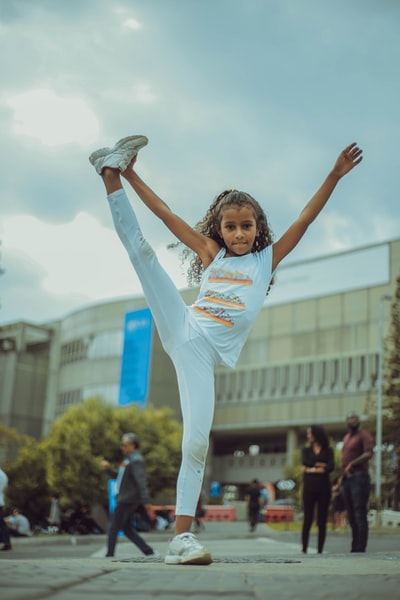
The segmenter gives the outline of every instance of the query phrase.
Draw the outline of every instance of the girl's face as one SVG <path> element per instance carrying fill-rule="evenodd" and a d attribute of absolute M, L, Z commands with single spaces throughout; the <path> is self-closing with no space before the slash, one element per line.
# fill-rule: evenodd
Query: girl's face
<path fill-rule="evenodd" d="M 221 210 L 221 218 L 218 232 L 224 241 L 227 249 L 227 255 L 232 257 L 245 255 L 251 252 L 255 239 L 258 233 L 257 223 L 253 209 L 249 206 L 226 205 Z"/>

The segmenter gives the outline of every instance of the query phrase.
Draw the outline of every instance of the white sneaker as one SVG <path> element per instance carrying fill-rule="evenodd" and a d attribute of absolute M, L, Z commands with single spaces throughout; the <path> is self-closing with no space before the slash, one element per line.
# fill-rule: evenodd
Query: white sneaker
<path fill-rule="evenodd" d="M 164 561 L 167 564 L 198 564 L 207 565 L 213 562 L 210 552 L 200 544 L 194 534 L 189 532 L 185 532 L 174 537 L 169 543 L 169 549 Z"/>
<path fill-rule="evenodd" d="M 124 138 L 118 141 L 113 148 L 104 147 L 95 151 L 90 155 L 89 160 L 100 176 L 104 167 L 108 167 L 118 169 L 122 172 L 127 168 L 132 159 L 138 152 L 138 151 L 148 143 L 148 138 L 142 135 L 137 135 Z"/>

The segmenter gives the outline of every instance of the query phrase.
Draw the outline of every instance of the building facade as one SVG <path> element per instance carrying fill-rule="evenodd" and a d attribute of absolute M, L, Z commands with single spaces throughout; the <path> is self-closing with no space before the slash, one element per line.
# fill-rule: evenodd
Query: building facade
<path fill-rule="evenodd" d="M 345 432 L 345 415 L 350 409 L 366 415 L 368 397 L 375 397 L 380 341 L 379 307 L 383 297 L 394 293 L 400 265 L 400 239 L 384 243 L 283 266 L 249 337 L 235 369 L 219 368 L 216 373 L 216 403 L 206 479 L 242 486 L 255 477 L 263 481 L 276 481 L 284 477 L 284 466 L 291 463 L 294 450 L 305 443 L 305 428 L 312 423 L 324 425 L 334 439 L 341 440 Z M 46 435 L 52 422 L 70 406 L 92 397 L 99 397 L 110 403 L 117 403 L 120 379 L 125 313 L 146 307 L 143 296 L 87 306 L 55 322 L 40 326 L 26 323 L 17 323 L 0 327 L 0 422 L 36 437 Z M 172 363 L 162 348 L 158 335 L 154 332 L 152 348 L 148 401 L 155 407 L 170 406 L 180 418 L 178 391 Z M 197 289 L 182 290 L 183 299 L 189 304 L 195 299 Z M 390 309 L 386 306 L 383 326 L 386 333 L 390 320 Z"/>

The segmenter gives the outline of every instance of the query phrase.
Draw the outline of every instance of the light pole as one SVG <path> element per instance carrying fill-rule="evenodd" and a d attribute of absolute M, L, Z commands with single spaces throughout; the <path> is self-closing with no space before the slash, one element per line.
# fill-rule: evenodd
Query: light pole
<path fill-rule="evenodd" d="M 381 296 L 379 307 L 378 336 L 379 345 L 378 360 L 377 394 L 376 419 L 376 456 L 375 461 L 376 465 L 375 474 L 375 493 L 377 504 L 377 514 L 379 513 L 381 506 L 381 496 L 382 452 L 382 407 L 383 385 L 383 369 L 384 347 L 384 302 L 393 300 L 391 294 L 385 294 Z"/>

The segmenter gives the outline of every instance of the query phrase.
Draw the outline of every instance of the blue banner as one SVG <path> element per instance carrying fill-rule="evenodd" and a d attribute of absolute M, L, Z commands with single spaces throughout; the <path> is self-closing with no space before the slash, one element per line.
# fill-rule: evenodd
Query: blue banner
<path fill-rule="evenodd" d="M 118 405 L 125 406 L 133 403 L 145 407 L 147 403 L 151 363 L 152 340 L 153 328 L 153 321 L 150 309 L 147 308 L 125 313 L 124 339 L 124 344 L 121 367 L 119 398 Z"/>

